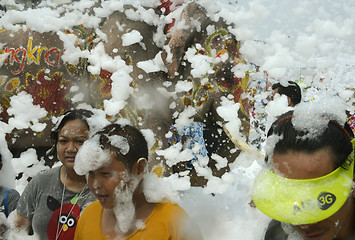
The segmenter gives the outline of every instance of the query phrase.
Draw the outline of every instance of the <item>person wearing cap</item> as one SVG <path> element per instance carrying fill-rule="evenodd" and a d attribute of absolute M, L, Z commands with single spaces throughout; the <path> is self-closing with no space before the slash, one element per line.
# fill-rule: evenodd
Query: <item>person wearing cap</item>
<path fill-rule="evenodd" d="M 292 235 L 300 235 L 302 239 L 310 240 L 355 239 L 355 208 L 353 183 L 354 173 L 354 147 L 353 134 L 350 128 L 346 123 L 346 118 L 338 118 L 333 115 L 325 113 L 321 115 L 316 119 L 312 118 L 312 108 L 303 111 L 303 118 L 296 106 L 295 111 L 290 111 L 280 116 L 274 123 L 268 133 L 267 145 L 271 148 L 266 151 L 266 166 L 254 180 L 253 195 L 253 202 L 259 210 L 273 219 L 269 225 L 264 240 L 277 240 L 286 239 Z M 339 119 L 345 120 L 339 123 Z M 307 119 L 313 121 L 303 121 Z"/>
<path fill-rule="evenodd" d="M 288 99 L 288 106 L 293 107 L 302 101 L 301 100 L 302 95 L 300 86 L 295 82 L 293 81 L 288 81 L 288 85 L 285 86 L 280 83 L 279 82 L 272 85 L 273 95 L 273 96 L 277 93 L 281 95 L 286 95 Z"/>

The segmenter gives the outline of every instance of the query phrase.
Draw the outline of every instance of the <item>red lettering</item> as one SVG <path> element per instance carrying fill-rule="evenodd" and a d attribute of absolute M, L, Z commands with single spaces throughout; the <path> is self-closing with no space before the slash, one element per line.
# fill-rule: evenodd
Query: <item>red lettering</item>
<path fill-rule="evenodd" d="M 14 61 L 15 49 L 11 48 L 9 50 L 6 46 L 5 51 L 5 53 L 10 53 L 11 52 L 10 60 L 10 64 L 13 64 Z M 7 63 L 8 59 L 7 60 L 6 58 L 5 63 Z"/>
<path fill-rule="evenodd" d="M 19 63 L 20 63 L 20 67 L 18 71 L 17 71 L 11 72 L 16 75 L 17 74 L 18 74 L 22 71 L 24 67 L 24 63 L 26 59 L 26 55 L 27 53 L 26 49 L 22 48 L 20 48 L 16 50 L 14 56 L 16 62 Z M 22 56 L 21 61 L 19 60 L 18 55 L 19 52 L 23 52 Z"/>
<path fill-rule="evenodd" d="M 48 65 L 52 66 L 56 66 L 58 64 L 60 56 L 60 52 L 57 48 L 53 48 L 49 50 L 48 50 L 46 54 L 45 55 L 45 60 Z M 53 58 L 52 56 L 50 60 L 50 55 L 52 55 L 53 51 L 55 55 L 56 54 L 57 55 Z M 55 59 L 53 60 L 51 62 L 51 59 Z"/>

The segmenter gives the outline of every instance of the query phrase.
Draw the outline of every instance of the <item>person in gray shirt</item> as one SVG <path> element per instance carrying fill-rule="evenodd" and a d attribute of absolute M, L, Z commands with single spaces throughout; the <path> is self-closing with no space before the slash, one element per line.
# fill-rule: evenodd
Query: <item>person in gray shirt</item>
<path fill-rule="evenodd" d="M 73 168 L 76 154 L 78 150 L 89 136 L 89 126 L 87 120 L 94 114 L 90 111 L 80 109 L 67 112 L 59 121 L 52 131 L 51 138 L 54 142 L 54 146 L 51 153 L 58 158 L 62 162 L 62 166 L 56 167 L 39 173 L 29 182 L 21 196 L 17 208 L 17 216 L 16 227 L 20 229 L 24 228 L 30 234 L 34 233 L 41 239 L 64 239 L 68 240 L 73 239 L 77 221 L 78 221 L 81 211 L 88 205 L 96 199 L 91 193 L 86 182 L 85 176 L 80 176 L 76 174 Z"/>

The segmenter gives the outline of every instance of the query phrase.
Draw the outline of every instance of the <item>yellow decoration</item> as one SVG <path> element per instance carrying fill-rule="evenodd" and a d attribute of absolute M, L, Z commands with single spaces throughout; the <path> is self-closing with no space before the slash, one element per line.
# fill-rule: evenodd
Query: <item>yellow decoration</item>
<path fill-rule="evenodd" d="M 159 165 L 160 166 L 156 166 L 153 170 L 152 173 L 155 173 L 160 179 L 162 177 L 163 171 L 163 167 Z"/>

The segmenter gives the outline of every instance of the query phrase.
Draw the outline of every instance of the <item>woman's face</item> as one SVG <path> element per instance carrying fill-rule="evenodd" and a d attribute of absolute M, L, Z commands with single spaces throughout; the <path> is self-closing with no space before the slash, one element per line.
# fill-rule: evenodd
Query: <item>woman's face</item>
<path fill-rule="evenodd" d="M 75 157 L 78 151 L 84 142 L 84 141 L 88 139 L 88 135 L 89 129 L 85 122 L 79 119 L 71 120 L 66 122 L 58 134 L 58 141 L 56 146 L 58 159 L 61 161 L 64 166 L 70 169 L 73 169 Z"/>

